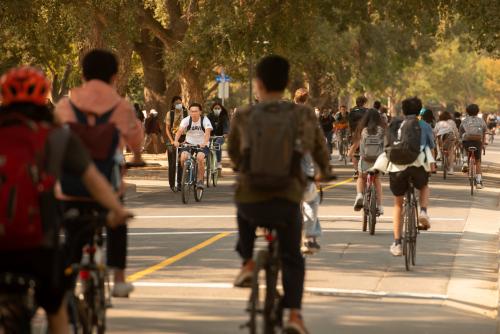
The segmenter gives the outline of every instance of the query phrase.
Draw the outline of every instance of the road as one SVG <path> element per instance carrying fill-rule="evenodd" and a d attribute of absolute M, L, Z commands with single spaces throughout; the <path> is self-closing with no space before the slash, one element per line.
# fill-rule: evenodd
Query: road
<path fill-rule="evenodd" d="M 421 234 L 418 239 L 417 266 L 410 272 L 405 271 L 403 259 L 390 256 L 392 203 L 387 178 L 383 178 L 385 212 L 374 236 L 361 232 L 360 215 L 352 210 L 355 192 L 350 169 L 337 165 L 338 179 L 326 193 L 320 213 L 323 232 L 321 253 L 307 258 L 306 289 L 304 301 L 304 316 L 311 333 L 487 333 L 497 333 L 498 285 L 498 253 L 500 220 L 498 216 L 500 187 L 500 145 L 496 143 L 487 150 L 486 160 L 485 187 L 472 198 L 468 191 L 466 177 L 459 172 L 445 181 L 440 173 L 431 177 L 431 198 L 429 212 L 432 218 L 432 230 Z M 228 170 L 217 188 L 207 189 L 202 202 L 183 205 L 179 194 L 173 194 L 167 186 L 164 170 L 158 169 L 144 174 L 132 172 L 127 181 L 136 185 L 136 192 L 126 202 L 138 217 L 130 224 L 129 237 L 128 279 L 135 283 L 136 291 L 127 299 L 114 299 L 109 315 L 109 333 L 246 333 L 238 327 L 248 319 L 244 311 L 249 290 L 232 288 L 232 281 L 241 265 L 234 248 L 237 237 L 234 206 L 232 200 L 234 177 Z"/>

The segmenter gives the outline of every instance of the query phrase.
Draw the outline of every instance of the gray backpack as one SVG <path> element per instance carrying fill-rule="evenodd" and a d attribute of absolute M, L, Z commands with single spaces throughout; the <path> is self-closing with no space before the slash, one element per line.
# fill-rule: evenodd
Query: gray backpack
<path fill-rule="evenodd" d="M 384 138 L 378 133 L 374 135 L 369 134 L 368 131 L 363 130 L 361 138 L 361 143 L 362 141 L 360 155 L 364 161 L 369 162 L 375 162 L 381 153 L 382 154 L 384 151 Z"/>
<path fill-rule="evenodd" d="M 471 117 L 467 119 L 467 121 L 462 123 L 463 125 L 464 131 L 463 138 L 464 140 L 473 141 L 482 141 L 484 132 L 482 119 L 478 117 Z"/>
<path fill-rule="evenodd" d="M 259 191 L 277 191 L 286 189 L 294 179 L 301 178 L 302 173 L 300 164 L 302 156 L 297 118 L 294 109 L 295 105 L 288 102 L 272 102 L 270 103 L 259 103 L 250 110 L 248 127 L 245 131 L 245 143 L 243 149 L 243 165 L 242 171 L 248 185 L 253 189 Z"/>

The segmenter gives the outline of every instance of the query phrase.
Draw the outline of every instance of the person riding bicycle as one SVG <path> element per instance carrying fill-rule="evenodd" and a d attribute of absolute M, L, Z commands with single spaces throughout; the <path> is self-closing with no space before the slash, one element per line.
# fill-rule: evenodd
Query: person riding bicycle
<path fill-rule="evenodd" d="M 221 103 L 215 102 L 211 108 L 211 112 L 207 115 L 214 128 L 213 135 L 223 138 L 216 138 L 214 143 L 217 147 L 216 151 L 217 163 L 217 167 L 219 175 L 221 177 L 222 167 L 222 147 L 229 132 L 230 128 L 230 124 L 229 115 L 227 111 Z"/>
<path fill-rule="evenodd" d="M 318 217 L 318 211 L 321 199 L 317 189 L 316 183 L 313 180 L 316 175 L 314 163 L 310 154 L 306 154 L 302 160 L 302 168 L 306 177 L 306 188 L 304 194 L 302 203 L 304 236 L 301 249 L 304 254 L 312 254 L 317 252 L 321 249 L 318 239 L 321 235 L 321 228 L 320 221 Z M 306 104 L 309 97 L 309 93 L 307 89 L 303 88 L 299 88 L 295 93 L 294 99 L 294 103 L 303 105 Z"/>
<path fill-rule="evenodd" d="M 176 149 L 174 145 L 175 136 L 179 128 L 181 122 L 184 118 L 188 116 L 188 110 L 183 106 L 182 102 L 182 98 L 179 96 L 174 96 L 171 101 L 171 109 L 166 115 L 165 124 L 166 122 L 166 132 L 168 140 L 167 151 L 168 165 L 168 169 L 169 185 L 172 191 L 178 191 L 181 189 L 175 189 L 176 183 L 180 184 L 182 169 L 177 170 L 177 180 L 175 180 L 176 171 L 175 168 L 177 163 L 176 158 Z M 185 141 L 185 136 L 181 136 L 179 140 L 181 143 Z"/>
<path fill-rule="evenodd" d="M 434 133 L 438 141 L 438 146 L 447 152 L 448 169 L 447 173 L 450 175 L 454 175 L 455 152 L 455 148 L 458 142 L 459 134 L 456 124 L 451 115 L 448 111 L 443 111 L 439 116 L 438 121 L 434 129 Z"/>
<path fill-rule="evenodd" d="M 359 174 L 363 177 L 358 177 L 356 187 L 357 193 L 354 205 L 354 210 L 359 211 L 363 208 L 364 204 L 363 202 L 367 173 L 373 166 L 375 162 L 384 150 L 385 123 L 377 109 L 370 109 L 360 121 L 356 132 L 353 138 L 353 144 L 348 155 L 353 158 L 354 152 L 359 149 L 360 157 L 358 166 Z M 374 181 L 377 195 L 377 210 L 379 215 L 383 215 L 384 211 L 382 205 L 382 188 L 380 178 L 376 177 Z"/>
<path fill-rule="evenodd" d="M 430 191 L 428 183 L 429 179 L 429 172 L 433 169 L 434 159 L 431 151 L 435 148 L 434 134 L 429 124 L 422 120 L 418 121 L 417 117 L 422 108 L 422 102 L 418 97 L 406 98 L 402 103 L 404 118 L 393 118 L 386 133 L 386 152 L 378 158 L 373 169 L 389 173 L 391 191 L 394 196 L 393 225 L 394 241 L 390 247 L 390 252 L 395 256 L 402 256 L 402 223 L 401 216 L 404 196 L 408 189 L 410 180 L 419 191 L 420 203 L 419 225 L 422 230 L 431 228 L 430 218 L 427 212 L 429 203 Z"/>
<path fill-rule="evenodd" d="M 496 130 L 497 126 L 497 117 L 495 113 L 490 113 L 487 118 L 487 127 L 490 133 L 494 134 Z"/>
<path fill-rule="evenodd" d="M 192 103 L 189 108 L 189 116 L 185 118 L 181 121 L 180 125 L 175 137 L 174 146 L 179 147 L 180 145 L 179 140 L 184 133 L 186 137 L 185 143 L 191 145 L 197 145 L 201 148 L 197 155 L 198 172 L 197 179 L 197 187 L 204 190 L 205 158 L 210 153 L 208 145 L 213 127 L 208 117 L 202 116 L 202 106 L 198 103 Z M 189 153 L 191 152 L 191 148 L 187 147 L 181 148 L 180 149 L 180 164 L 182 168 L 185 162 L 189 157 Z"/>
<path fill-rule="evenodd" d="M 351 136 L 355 133 L 357 128 L 358 124 L 368 110 L 365 106 L 368 100 L 365 96 L 359 96 L 356 100 L 356 106 L 349 112 L 348 119 L 349 125 L 349 129 Z M 359 148 L 353 155 L 351 160 L 355 169 L 354 176 L 357 179 L 358 172 Z"/>
<path fill-rule="evenodd" d="M 339 160 L 342 160 L 342 155 L 340 151 L 340 146 L 343 140 L 347 139 L 349 135 L 349 114 L 345 105 L 339 107 L 339 111 L 335 114 L 334 119 L 334 129 L 337 140 L 339 152 Z M 347 154 L 347 152 L 343 152 L 343 154 Z"/>
<path fill-rule="evenodd" d="M 483 187 L 481 165 L 481 154 L 482 148 L 485 143 L 485 138 L 487 129 L 487 125 L 481 117 L 478 117 L 479 111 L 479 106 L 476 104 L 470 104 L 466 109 L 467 116 L 462 122 L 459 131 L 463 146 L 466 151 L 472 147 L 477 149 L 474 152 L 476 163 L 476 173 L 477 188 L 482 189 Z M 462 170 L 465 174 L 468 170 L 468 166 L 464 165 Z"/>
<path fill-rule="evenodd" d="M 51 85 L 42 72 L 30 67 L 23 67 L 10 70 L 0 78 L 0 155 L 4 159 L 0 166 L 1 192 L 15 190 L 21 196 L 17 201 L 19 205 L 11 207 L 11 216 L 22 217 L 22 211 L 29 211 L 30 221 L 8 220 L 9 224 L 14 222 L 18 226 L 28 226 L 29 228 L 12 235 L 6 227 L 6 212 L 0 211 L 0 273 L 8 272 L 32 276 L 37 282 L 35 290 L 35 298 L 38 305 L 46 310 L 50 333 L 68 333 L 67 307 L 64 299 L 66 283 L 64 277 L 64 254 L 57 243 L 61 219 L 55 198 L 54 183 L 64 173 L 68 173 L 82 180 L 95 199 L 112 213 L 108 224 L 113 227 L 122 224 L 129 215 L 115 196 L 111 187 L 97 169 L 77 136 L 65 129 L 56 126 L 52 112 L 46 107 Z M 18 152 L 33 148 L 27 146 L 34 144 L 40 146 L 40 156 L 23 157 L 44 162 L 36 168 L 45 178 L 44 190 L 34 189 L 40 194 L 35 200 L 26 197 L 29 183 L 8 184 L 9 177 L 15 180 L 20 175 L 19 170 L 30 170 L 34 174 L 33 166 L 24 165 Z M 43 241 L 36 245 L 25 245 L 37 220 L 38 214 L 43 225 Z M 23 133 L 36 137 L 36 142 L 28 143 L 34 139 L 28 136 L 21 138 Z M 9 167 L 18 164 L 18 169 Z M 47 131 L 47 135 L 42 137 L 43 131 Z M 12 136 L 18 136 L 19 141 Z M 10 174 L 9 169 L 15 174 Z"/>
<path fill-rule="evenodd" d="M 256 237 L 255 233 L 256 225 L 270 223 L 284 223 L 276 227 L 279 241 L 282 266 L 282 279 L 284 291 L 283 308 L 290 309 L 289 320 L 284 329 L 288 333 L 307 333 L 301 314 L 302 298 L 304 288 L 305 264 L 300 249 L 302 230 L 301 204 L 304 192 L 303 172 L 300 166 L 302 152 L 309 152 L 323 176 L 329 176 L 329 158 L 325 141 L 314 112 L 307 106 L 281 101 L 289 81 L 290 66 L 287 60 L 279 56 L 267 56 L 258 63 L 254 83 L 257 90 L 260 103 L 254 106 L 239 110 L 234 117 L 228 140 L 228 152 L 238 176 L 235 198 L 238 214 L 238 240 L 236 248 L 243 261 L 242 267 L 234 282 L 234 286 L 241 287 L 247 286 L 251 283 L 254 266 L 253 251 Z"/>
<path fill-rule="evenodd" d="M 118 60 L 114 54 L 105 50 L 94 49 L 88 52 L 83 58 L 82 67 L 84 82 L 81 86 L 71 90 L 70 96 L 60 100 L 56 106 L 55 111 L 56 118 L 60 124 L 68 124 L 84 142 L 90 151 L 95 162 L 100 161 L 106 166 L 101 165 L 100 170 L 113 185 L 118 195 L 123 197 L 124 187 L 122 168 L 123 158 L 122 153 L 125 145 L 129 147 L 134 155 L 133 163 L 144 163 L 141 157 L 142 142 L 144 137 L 141 123 L 137 118 L 133 107 L 130 103 L 119 95 L 114 86 L 118 73 Z M 109 267 L 114 269 L 114 282 L 112 294 L 115 297 L 127 297 L 134 289 L 133 284 L 125 282 L 125 275 L 127 252 L 127 226 L 123 225 L 116 229 L 107 231 L 107 263 Z M 61 190 L 59 197 L 62 201 L 65 212 L 85 212 L 95 209 L 99 211 L 106 211 L 101 206 L 94 202 L 89 200 L 88 192 L 81 183 L 73 178 L 64 176 L 61 180 Z M 84 227 L 77 224 L 70 224 L 64 226 L 69 240 L 82 233 L 78 232 Z M 102 131 L 96 130 L 98 124 L 108 130 Z M 75 256 L 76 261 L 81 255 L 81 248 Z"/>
<path fill-rule="evenodd" d="M 387 128 L 389 121 L 388 123 L 388 118 L 386 112 L 383 112 L 385 108 L 383 108 L 381 102 L 377 100 L 378 101 L 375 101 L 373 105 L 373 109 L 376 109 L 379 113 L 383 123 L 385 129 L 386 128 Z"/>

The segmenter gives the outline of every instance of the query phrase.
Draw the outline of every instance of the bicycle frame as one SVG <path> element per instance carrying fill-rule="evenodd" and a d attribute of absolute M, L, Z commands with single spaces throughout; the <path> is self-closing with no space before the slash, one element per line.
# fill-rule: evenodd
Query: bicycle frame
<path fill-rule="evenodd" d="M 377 196 L 375 182 L 377 175 L 373 172 L 367 172 L 364 193 L 363 219 L 363 232 L 367 230 L 367 226 L 369 225 L 370 234 L 373 235 L 375 232 L 376 217 L 378 216 L 377 209 Z"/>
<path fill-rule="evenodd" d="M 403 253 L 405 260 L 405 267 L 408 272 L 410 269 L 410 265 L 415 266 L 416 258 L 416 248 L 417 236 L 420 232 L 418 226 L 418 202 L 415 193 L 415 189 L 413 184 L 410 180 L 410 186 L 404 197 L 402 216 L 403 232 L 402 236 L 403 238 Z"/>
<path fill-rule="evenodd" d="M 35 314 L 38 307 L 35 300 L 35 293 L 37 282 L 34 278 L 22 274 L 8 272 L 0 274 L 0 333 L 29 333 L 31 330 L 31 321 Z"/>
<path fill-rule="evenodd" d="M 474 188 L 477 184 L 476 175 L 476 163 L 475 152 L 476 150 L 469 148 L 468 153 L 468 162 L 469 172 L 468 170 L 469 181 L 471 189 L 471 194 L 472 196 L 474 192 Z"/>

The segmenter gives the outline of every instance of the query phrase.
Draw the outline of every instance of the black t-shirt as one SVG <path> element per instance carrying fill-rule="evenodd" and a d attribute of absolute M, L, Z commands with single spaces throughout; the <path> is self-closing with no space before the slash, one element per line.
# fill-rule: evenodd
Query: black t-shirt
<path fill-rule="evenodd" d="M 325 134 L 332 131 L 333 129 L 334 118 L 333 117 L 331 114 L 326 114 L 328 115 L 321 115 L 319 119 L 321 127 L 325 133 Z"/>
<path fill-rule="evenodd" d="M 368 110 L 369 109 L 367 109 L 363 107 L 355 107 L 350 111 L 348 116 L 349 118 L 349 126 L 351 133 L 355 133 L 358 124 Z"/>

